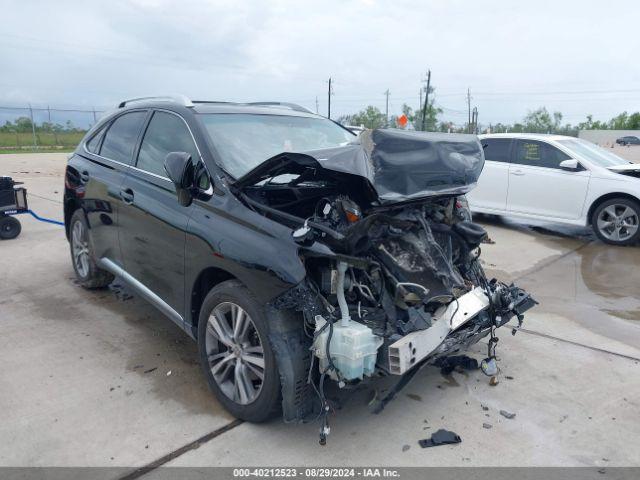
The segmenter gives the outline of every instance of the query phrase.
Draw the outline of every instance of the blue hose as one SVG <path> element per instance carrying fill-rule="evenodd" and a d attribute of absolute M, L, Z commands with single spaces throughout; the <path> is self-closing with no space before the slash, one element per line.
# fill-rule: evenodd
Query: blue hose
<path fill-rule="evenodd" d="M 42 222 L 49 223 L 61 226 L 64 226 L 64 222 L 62 222 L 51 219 L 44 218 L 39 216 L 34 212 L 32 210 L 28 209 L 28 210 L 17 211 L 5 212 L 6 214 L 11 215 L 15 215 L 19 214 L 28 213 L 32 216 L 37 220 Z"/>

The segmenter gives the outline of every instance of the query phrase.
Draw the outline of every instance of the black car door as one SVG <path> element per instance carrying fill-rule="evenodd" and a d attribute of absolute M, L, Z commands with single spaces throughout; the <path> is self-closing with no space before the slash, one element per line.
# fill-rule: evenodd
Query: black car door
<path fill-rule="evenodd" d="M 118 213 L 123 204 L 119 194 L 120 188 L 128 170 L 133 161 L 133 152 L 148 112 L 147 110 L 135 110 L 120 115 L 97 131 L 87 142 L 82 155 L 88 159 L 78 163 L 73 158 L 69 165 L 77 171 L 77 181 L 82 187 L 82 202 L 90 228 L 94 252 L 97 259 L 107 259 L 122 267 L 122 259 L 118 239 Z"/>
<path fill-rule="evenodd" d="M 155 110 L 149 120 L 136 155 L 136 164 L 130 170 L 121 187 L 121 195 L 125 203 L 119 215 L 120 220 L 119 239 L 126 273 L 133 284 L 160 309 L 182 327 L 184 310 L 184 280 L 185 234 L 192 207 L 183 207 L 178 203 L 175 188 L 164 170 L 164 159 L 169 152 L 188 152 L 195 163 L 199 160 L 199 153 L 192 135 L 185 121 L 175 113 L 163 110 Z"/>

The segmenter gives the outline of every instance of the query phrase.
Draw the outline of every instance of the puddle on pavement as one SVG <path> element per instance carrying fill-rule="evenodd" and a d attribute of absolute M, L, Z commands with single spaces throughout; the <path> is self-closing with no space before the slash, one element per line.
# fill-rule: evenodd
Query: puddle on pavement
<path fill-rule="evenodd" d="M 589 229 L 540 222 L 530 225 L 497 217 L 483 216 L 477 219 L 482 223 L 514 229 L 533 236 L 536 241 L 553 248 L 561 247 L 567 253 L 556 258 L 546 259 L 526 271 L 519 274 L 516 283 L 533 294 L 541 304 L 535 308 L 546 312 L 559 314 L 583 325 L 598 334 L 635 346 L 640 345 L 640 258 L 640 246 L 620 247 L 611 246 L 596 240 Z"/>

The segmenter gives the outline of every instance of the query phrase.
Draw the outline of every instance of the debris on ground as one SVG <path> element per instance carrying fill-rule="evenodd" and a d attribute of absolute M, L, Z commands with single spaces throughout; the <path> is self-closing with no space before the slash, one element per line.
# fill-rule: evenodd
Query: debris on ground
<path fill-rule="evenodd" d="M 435 364 L 435 366 L 440 367 L 442 375 L 449 375 L 457 368 L 464 370 L 476 370 L 479 368 L 478 361 L 475 359 L 465 355 L 460 355 L 456 356 L 452 356 L 444 357 L 438 360 Z"/>
<path fill-rule="evenodd" d="M 508 419 L 512 419 L 516 417 L 516 415 L 515 413 L 511 413 L 507 411 L 503 410 L 500 410 L 499 414 Z"/>
<path fill-rule="evenodd" d="M 499 370 L 496 359 L 493 357 L 489 357 L 491 358 L 486 358 L 481 361 L 480 366 L 481 369 L 484 374 L 491 377 L 498 374 Z"/>
<path fill-rule="evenodd" d="M 562 416 L 559 422 L 562 423 L 568 418 L 568 414 L 567 416 L 566 414 Z"/>
<path fill-rule="evenodd" d="M 170 376 L 172 373 L 172 372 L 170 369 L 166 374 L 166 376 Z"/>
<path fill-rule="evenodd" d="M 410 449 L 410 445 L 406 445 L 405 443 L 402 448 L 402 452 L 405 452 L 409 450 Z"/>
<path fill-rule="evenodd" d="M 407 393 L 406 396 L 411 399 L 417 401 L 422 401 L 422 397 L 419 395 L 411 393 Z"/>
<path fill-rule="evenodd" d="M 368 406 L 371 406 L 378 402 L 378 393 L 377 389 L 372 389 L 370 393 L 371 393 L 371 397 L 369 401 L 367 402 Z"/>
<path fill-rule="evenodd" d="M 514 377 L 512 376 L 507 376 L 509 375 L 505 376 L 505 379 L 510 380 L 514 380 Z"/>
<path fill-rule="evenodd" d="M 492 376 L 489 382 L 489 385 L 492 386 L 497 386 L 499 382 L 497 376 Z"/>
<path fill-rule="evenodd" d="M 494 244 L 497 243 L 493 240 L 487 235 L 481 243 L 486 244 Z"/>
<path fill-rule="evenodd" d="M 483 428 L 487 429 L 491 429 L 492 427 L 492 425 L 488 423 L 483 423 Z"/>
<path fill-rule="evenodd" d="M 461 443 L 461 437 L 454 432 L 442 429 L 439 430 L 432 434 L 430 438 L 426 439 L 419 440 L 419 443 L 422 448 L 426 448 L 443 445 L 450 444 L 454 444 Z"/>
<path fill-rule="evenodd" d="M 145 374 L 150 373 L 158 369 L 156 368 L 158 367 L 155 367 L 144 371 Z"/>
<path fill-rule="evenodd" d="M 489 409 L 489 407 L 482 404 L 481 403 L 481 407 L 483 411 L 488 411 Z"/>

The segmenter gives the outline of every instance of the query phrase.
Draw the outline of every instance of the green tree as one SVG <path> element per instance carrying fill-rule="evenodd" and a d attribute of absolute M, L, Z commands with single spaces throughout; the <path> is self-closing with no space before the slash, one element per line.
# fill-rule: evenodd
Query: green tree
<path fill-rule="evenodd" d="M 370 105 L 363 110 L 353 115 L 346 115 L 337 119 L 340 123 L 353 125 L 354 126 L 363 126 L 368 129 L 381 128 L 385 126 L 386 122 L 386 117 L 379 109 Z"/>
<path fill-rule="evenodd" d="M 528 113 L 523 120 L 524 125 L 523 127 L 525 131 L 533 133 L 551 133 L 556 131 L 560 126 L 562 115 L 560 112 L 555 112 L 551 115 L 547 110 L 546 107 L 541 107 Z"/>
<path fill-rule="evenodd" d="M 17 132 L 21 133 L 30 132 L 32 129 L 32 123 L 30 118 L 26 117 L 19 117 L 14 121 Z"/>

